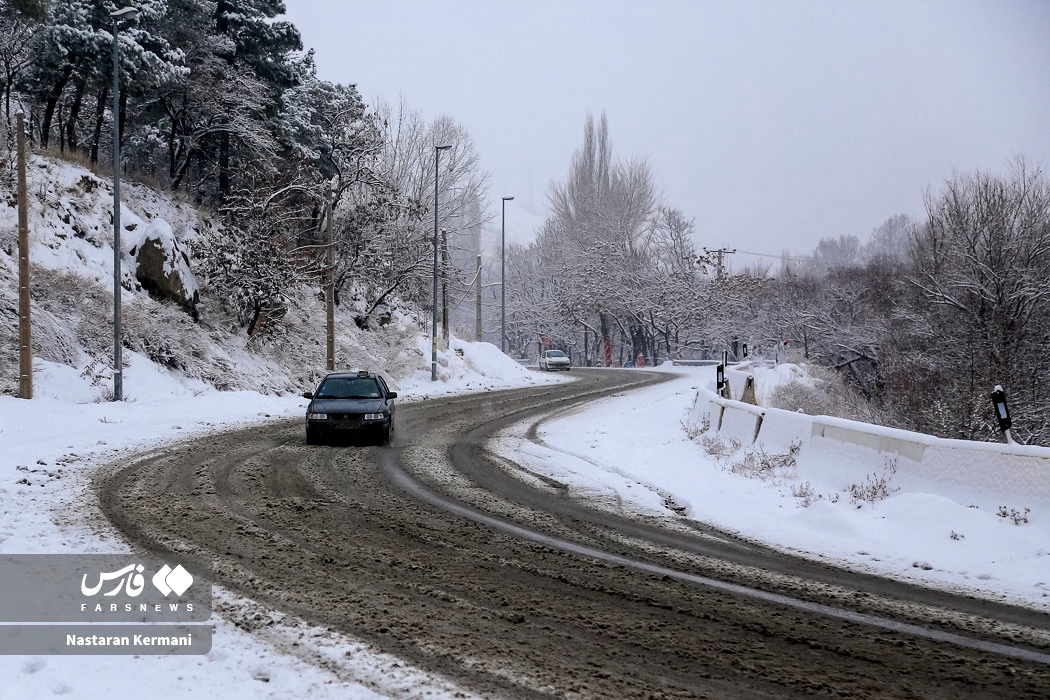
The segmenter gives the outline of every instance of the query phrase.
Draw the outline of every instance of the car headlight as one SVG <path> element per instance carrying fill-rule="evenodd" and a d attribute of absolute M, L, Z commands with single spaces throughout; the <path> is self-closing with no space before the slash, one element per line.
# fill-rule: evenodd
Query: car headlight
<path fill-rule="evenodd" d="M 307 420 L 327 420 L 328 417 L 326 413 L 319 413 L 307 412 Z"/>
<path fill-rule="evenodd" d="M 365 413 L 364 416 L 364 420 L 383 420 L 385 416 L 381 413 Z"/>

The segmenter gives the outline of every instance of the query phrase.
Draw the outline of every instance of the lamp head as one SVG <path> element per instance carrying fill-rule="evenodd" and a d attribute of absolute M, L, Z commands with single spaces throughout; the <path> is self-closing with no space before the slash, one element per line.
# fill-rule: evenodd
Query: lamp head
<path fill-rule="evenodd" d="M 110 15 L 113 19 L 118 21 L 126 19 L 129 20 L 134 19 L 138 16 L 139 12 L 137 8 L 128 6 L 110 13 Z"/>
<path fill-rule="evenodd" d="M 510 201 L 514 199 L 514 196 L 505 196 L 501 198 L 504 201 Z"/>
<path fill-rule="evenodd" d="M 435 150 L 440 151 L 449 149 L 453 146 L 450 144 L 446 145 L 435 145 Z"/>

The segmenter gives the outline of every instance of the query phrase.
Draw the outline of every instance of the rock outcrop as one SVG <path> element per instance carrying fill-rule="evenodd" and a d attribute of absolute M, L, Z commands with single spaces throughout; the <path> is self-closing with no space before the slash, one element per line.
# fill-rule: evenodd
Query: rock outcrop
<path fill-rule="evenodd" d="M 135 270 L 136 278 L 153 297 L 172 301 L 182 308 L 196 320 L 199 316 L 200 297 L 197 284 L 188 256 L 181 246 L 168 223 L 161 219 L 155 219 L 146 228 L 139 242 L 129 252 L 136 259 Z"/>

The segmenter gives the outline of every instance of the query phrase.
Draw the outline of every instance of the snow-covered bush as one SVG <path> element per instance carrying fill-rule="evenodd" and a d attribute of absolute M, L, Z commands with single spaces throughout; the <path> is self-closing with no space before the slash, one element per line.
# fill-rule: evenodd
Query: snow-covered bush
<path fill-rule="evenodd" d="M 112 294 L 98 280 L 73 272 L 53 269 L 33 265 L 31 272 L 31 297 L 34 303 L 32 315 L 34 356 L 71 366 L 79 365 L 83 352 L 94 357 L 112 349 Z"/>
<path fill-rule="evenodd" d="M 184 311 L 172 302 L 160 302 L 143 295 L 132 304 L 125 305 L 122 310 L 122 336 L 125 346 L 142 353 L 158 364 L 177 370 L 191 378 L 198 379 L 204 375 L 211 356 L 209 339 Z"/>
<path fill-rule="evenodd" d="M 813 363 L 804 364 L 805 375 L 775 388 L 769 393 L 768 406 L 813 415 L 824 415 L 896 427 L 879 407 L 866 400 L 862 395 L 847 384 L 834 371 Z"/>
<path fill-rule="evenodd" d="M 800 442 L 790 446 L 789 452 L 781 454 L 767 452 L 760 447 L 746 449 L 741 457 L 729 463 L 725 468 L 729 472 L 751 478 L 762 480 L 792 476 L 784 472 L 794 469 L 796 465 L 796 459 L 801 446 Z"/>
<path fill-rule="evenodd" d="M 893 493 L 900 489 L 891 485 L 893 477 L 896 473 L 896 461 L 892 459 L 885 461 L 882 475 L 874 474 L 866 475 L 864 481 L 850 484 L 846 489 L 850 497 L 850 502 L 859 506 L 864 503 L 871 505 L 887 498 Z"/>

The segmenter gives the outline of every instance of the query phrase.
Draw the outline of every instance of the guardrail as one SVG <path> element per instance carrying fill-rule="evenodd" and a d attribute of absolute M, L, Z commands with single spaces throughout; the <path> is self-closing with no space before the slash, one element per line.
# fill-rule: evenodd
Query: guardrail
<path fill-rule="evenodd" d="M 877 468 L 890 460 L 894 465 L 897 476 L 948 487 L 959 487 L 1008 498 L 1050 499 L 1050 448 L 949 439 L 827 416 L 812 416 L 774 408 L 760 407 L 720 397 L 708 389 L 700 389 L 688 419 L 695 424 L 703 424 L 706 416 L 709 431 L 737 441 L 742 446 L 758 446 L 769 452 L 784 453 L 794 444 L 801 445 L 799 458 L 820 455 L 822 462 L 843 464 L 849 461 Z"/>

